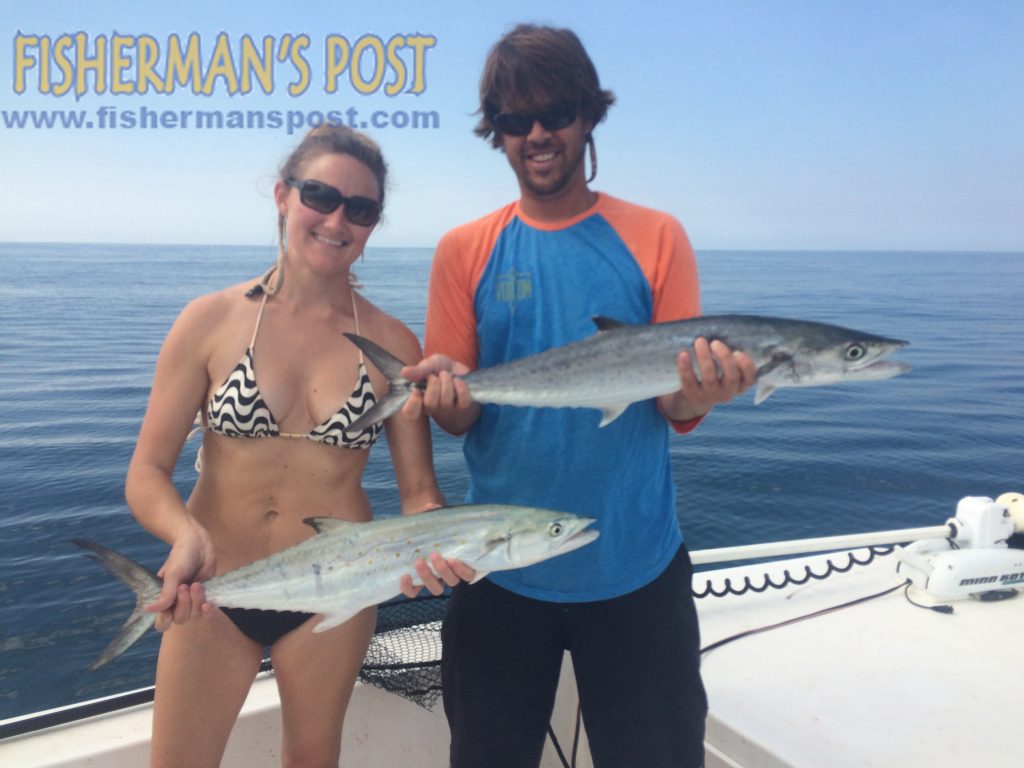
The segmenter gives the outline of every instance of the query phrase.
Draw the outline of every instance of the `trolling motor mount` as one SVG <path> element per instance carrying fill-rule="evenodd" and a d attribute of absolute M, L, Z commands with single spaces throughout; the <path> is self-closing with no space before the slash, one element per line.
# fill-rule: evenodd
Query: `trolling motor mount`
<path fill-rule="evenodd" d="M 1008 549 L 1007 542 L 1015 531 L 1024 531 L 1024 494 L 1007 493 L 994 500 L 987 497 L 965 497 L 958 502 L 956 516 L 946 522 L 951 534 L 946 538 L 923 539 L 898 549 L 897 573 L 910 580 L 913 586 L 935 600 L 944 601 L 998 593 L 1000 597 L 1011 596 L 1024 585 L 1024 550 Z"/>

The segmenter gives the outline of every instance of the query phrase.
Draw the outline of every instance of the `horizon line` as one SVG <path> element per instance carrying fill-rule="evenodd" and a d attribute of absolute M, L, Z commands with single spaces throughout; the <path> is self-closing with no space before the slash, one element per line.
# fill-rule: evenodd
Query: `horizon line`
<path fill-rule="evenodd" d="M 821 246 L 809 247 L 780 247 L 776 246 L 759 248 L 747 247 L 700 247 L 693 246 L 694 252 L 800 253 L 913 253 L 917 254 L 940 253 L 1024 255 L 1024 247 L 1019 249 L 963 248 L 948 249 L 936 248 L 909 248 L 887 247 L 874 248 Z M 0 245 L 83 246 L 194 247 L 201 248 L 276 248 L 275 244 L 259 243 L 238 244 L 199 242 L 136 242 L 122 241 L 0 240 Z M 368 245 L 366 250 L 406 249 L 434 250 L 436 245 Z"/>

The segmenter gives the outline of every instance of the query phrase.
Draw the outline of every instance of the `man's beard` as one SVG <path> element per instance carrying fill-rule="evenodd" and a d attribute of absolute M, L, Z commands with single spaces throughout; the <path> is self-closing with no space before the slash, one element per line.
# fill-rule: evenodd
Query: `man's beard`
<path fill-rule="evenodd" d="M 528 171 L 526 157 L 522 158 L 521 180 L 528 190 L 539 197 L 554 195 L 564 190 L 569 184 L 573 176 L 578 170 L 585 154 L 586 144 L 583 144 L 574 162 L 566 166 L 563 171 L 556 176 L 537 179 Z"/>

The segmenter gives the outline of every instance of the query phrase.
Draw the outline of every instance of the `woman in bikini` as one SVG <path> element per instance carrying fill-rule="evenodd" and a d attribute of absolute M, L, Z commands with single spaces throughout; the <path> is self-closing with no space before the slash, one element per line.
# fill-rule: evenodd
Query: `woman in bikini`
<path fill-rule="evenodd" d="M 412 363 L 423 356 L 414 333 L 355 292 L 351 272 L 378 220 L 385 193 L 386 166 L 378 147 L 369 138 L 341 126 L 321 126 L 308 134 L 282 166 L 273 194 L 279 214 L 279 258 L 267 275 L 191 301 L 172 325 L 159 355 L 149 403 L 126 479 L 126 500 L 139 523 L 172 546 L 163 567 L 164 591 L 150 609 L 160 612 L 156 627 L 164 632 L 157 667 L 152 748 L 152 766 L 218 766 L 231 729 L 268 646 L 280 692 L 283 723 L 282 763 L 287 766 L 337 766 L 344 714 L 375 624 L 375 609 L 367 609 L 340 626 L 314 635 L 315 618 L 306 614 L 216 609 L 205 602 L 200 581 L 285 549 L 314 533 L 302 520 L 311 516 L 333 516 L 352 521 L 371 520 L 371 507 L 360 482 L 372 444 L 379 438 L 380 426 L 354 433 L 345 429 L 388 385 L 341 333 L 360 333 Z M 390 419 L 385 427 L 404 514 L 416 513 L 444 504 L 434 476 L 427 420 Z M 198 410 L 204 429 L 199 478 L 187 502 L 176 492 L 171 475 Z M 450 585 L 473 573 L 457 563 L 448 564 L 433 555 L 435 570 Z M 421 562 L 420 577 L 434 593 L 443 586 Z M 402 586 L 408 595 L 416 592 L 407 580 Z"/>

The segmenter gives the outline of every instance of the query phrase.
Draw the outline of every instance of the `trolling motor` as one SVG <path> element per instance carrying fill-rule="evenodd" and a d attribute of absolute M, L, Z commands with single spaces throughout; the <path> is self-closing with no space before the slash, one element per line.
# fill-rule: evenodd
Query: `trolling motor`
<path fill-rule="evenodd" d="M 1017 493 L 1004 493 L 995 500 L 987 497 L 964 497 L 957 505 L 956 516 L 946 522 L 950 534 L 943 538 L 924 538 L 897 550 L 897 572 L 910 580 L 913 586 L 935 600 L 944 601 L 976 597 L 989 600 L 1015 596 L 1018 588 L 1024 588 L 1024 550 L 1008 548 L 1008 542 L 1015 532 L 1024 532 L 1024 495 Z"/>

